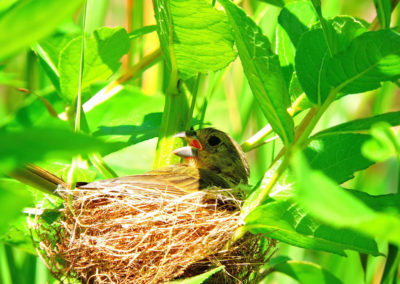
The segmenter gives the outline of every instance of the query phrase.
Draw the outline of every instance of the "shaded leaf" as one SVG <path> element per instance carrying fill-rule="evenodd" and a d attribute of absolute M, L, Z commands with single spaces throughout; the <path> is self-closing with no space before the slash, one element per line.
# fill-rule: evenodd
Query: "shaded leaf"
<path fill-rule="evenodd" d="M 400 125 L 400 111 L 396 112 L 391 112 L 378 115 L 370 117 L 353 120 L 342 124 L 337 125 L 319 132 L 312 137 L 314 139 L 320 138 L 321 136 L 328 135 L 332 135 L 350 133 L 359 132 L 365 130 L 369 130 L 372 126 L 374 124 L 378 122 L 388 122 L 391 126 L 395 126 Z"/>
<path fill-rule="evenodd" d="M 282 7 L 285 5 L 285 1 L 283 0 L 259 0 L 259 1 L 267 3 L 275 6 Z"/>
<path fill-rule="evenodd" d="M 350 228 L 364 234 L 384 240 L 392 242 L 396 244 L 400 244 L 400 216 L 396 214 L 383 213 L 375 211 L 359 200 L 344 190 L 320 172 L 311 170 L 307 164 L 304 157 L 298 152 L 292 160 L 296 181 L 296 198 L 299 202 L 311 215 L 325 223 L 340 228 Z"/>
<path fill-rule="evenodd" d="M 67 2 L 60 0 L 27 0 L 25 1 L 19 1 L 18 4 L 5 13 L 1 15 L 0 22 L 0 46 L 2 47 L 0 50 L 0 61 L 18 51 L 29 46 L 29 45 L 51 33 L 55 29 L 67 18 L 71 16 L 76 11 L 83 1 L 81 0 L 72 0 Z M 29 19 L 29 24 L 27 24 L 27 19 Z"/>
<path fill-rule="evenodd" d="M 251 212 L 245 219 L 246 227 L 250 232 L 267 234 L 267 236 L 295 246 L 317 250 L 321 250 L 334 253 L 341 255 L 345 255 L 344 250 L 349 249 L 374 255 L 378 255 L 377 245 L 373 240 L 353 231 L 335 228 L 323 225 L 318 222 L 290 200 L 283 200 L 281 201 L 273 201 L 264 205 L 260 206 Z"/>
<path fill-rule="evenodd" d="M 51 128 L 34 128 L 21 131 L 0 131 L 0 168 L 3 170 L 11 170 L 21 164 L 25 163 L 38 161 L 51 158 L 72 158 L 74 155 L 108 150 L 118 146 L 117 144 L 106 143 L 86 135 L 76 133 L 66 130 Z"/>
<path fill-rule="evenodd" d="M 119 27 L 113 28 L 103 27 L 93 32 L 93 36 L 85 38 L 84 62 L 82 84 L 83 91 L 96 81 L 108 79 L 120 66 L 120 58 L 129 51 L 129 38 L 125 29 Z M 80 61 L 82 42 L 82 37 L 77 37 L 71 41 L 62 51 L 59 58 L 58 67 L 60 78 L 60 85 L 62 97 L 66 104 L 70 105 L 74 100 L 77 95 L 79 78 Z"/>
<path fill-rule="evenodd" d="M 196 276 L 190 278 L 179 280 L 168 282 L 165 284 L 198 284 L 203 283 L 208 279 L 214 274 L 220 271 L 224 268 L 223 266 L 219 266 L 219 267 L 212 269 L 206 272 Z"/>
<path fill-rule="evenodd" d="M 400 195 L 398 194 L 371 195 L 361 191 L 353 190 L 347 190 L 352 196 L 358 199 L 372 209 L 377 211 L 400 214 Z"/>
<path fill-rule="evenodd" d="M 255 97 L 258 102 L 260 107 L 274 130 L 281 138 L 285 144 L 289 144 L 294 138 L 294 131 L 293 120 L 286 110 L 290 105 L 290 101 L 288 92 L 279 62 L 278 56 L 272 52 L 270 43 L 267 38 L 263 35 L 261 30 L 254 22 L 251 18 L 247 17 L 244 11 L 229 1 L 227 0 L 221 0 L 220 3 L 225 9 L 234 32 L 234 36 L 236 44 L 243 67 L 244 72 Z"/>
<path fill-rule="evenodd" d="M 319 265 L 311 262 L 303 261 L 289 261 L 283 262 L 278 264 L 273 267 L 274 271 L 283 273 L 298 281 L 300 283 L 307 284 L 311 283 L 330 284 L 338 284 L 343 283 L 339 279 L 330 272 L 324 269 Z"/>
<path fill-rule="evenodd" d="M 313 24 L 317 22 L 318 18 L 310 1 L 297 1 L 286 4 L 280 13 L 278 19 L 279 26 L 278 24 L 276 35 L 277 51 L 287 86 L 292 79 L 294 68 L 294 61 L 297 45 L 302 34 L 309 30 Z"/>
<path fill-rule="evenodd" d="M 392 1 L 390 0 L 374 0 L 374 3 L 376 8 L 377 14 L 380 24 L 383 29 L 391 27 L 390 26 L 391 21 L 392 5 Z"/>
<path fill-rule="evenodd" d="M 364 169 L 374 164 L 374 162 L 365 158 L 361 151 L 362 145 L 370 139 L 370 135 L 348 133 L 350 134 L 334 134 L 327 136 L 323 136 L 318 139 L 311 140 L 308 147 L 303 151 L 308 161 L 311 168 L 321 170 L 326 175 L 340 184 L 354 177 L 353 173 Z"/>
<path fill-rule="evenodd" d="M 327 66 L 330 56 L 322 28 L 318 28 L 303 34 L 298 44 L 295 60 L 297 76 L 304 90 L 311 101 L 316 104 L 321 104 L 327 97 L 331 87 L 328 81 L 329 77 L 326 73 L 329 71 Z M 328 23 L 333 32 L 331 45 L 337 53 L 346 49 L 354 38 L 367 31 L 365 25 L 357 19 L 350 17 L 336 17 Z"/>

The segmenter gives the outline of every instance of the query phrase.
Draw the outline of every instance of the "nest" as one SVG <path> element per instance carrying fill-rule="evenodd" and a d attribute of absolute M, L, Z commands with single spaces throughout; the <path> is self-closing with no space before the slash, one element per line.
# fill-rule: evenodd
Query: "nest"
<path fill-rule="evenodd" d="M 64 206 L 58 220 L 50 225 L 37 218 L 35 230 L 40 240 L 38 248 L 43 259 L 53 274 L 59 279 L 65 281 L 69 278 L 78 279 L 84 283 L 158 283 L 180 277 L 192 276 L 208 270 L 214 265 L 224 264 L 230 281 L 215 280 L 214 283 L 237 282 L 237 278 L 249 272 L 248 267 L 245 273 L 240 263 L 247 263 L 251 260 L 255 264 L 263 263 L 269 250 L 261 249 L 257 237 L 252 236 L 245 238 L 229 251 L 223 251 L 224 246 L 242 222 L 240 216 L 240 202 L 227 190 L 213 188 L 180 196 L 154 190 L 141 188 L 121 188 L 87 189 L 78 188 L 71 190 L 59 186 L 58 193 L 64 200 Z"/>

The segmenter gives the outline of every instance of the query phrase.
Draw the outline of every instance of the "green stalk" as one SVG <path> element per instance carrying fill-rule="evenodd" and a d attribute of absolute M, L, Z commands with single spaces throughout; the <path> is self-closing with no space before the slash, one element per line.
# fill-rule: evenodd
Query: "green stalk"
<path fill-rule="evenodd" d="M 173 41 L 173 28 L 172 21 L 170 18 L 169 29 L 169 38 L 168 47 L 171 63 L 171 67 L 168 87 L 165 92 L 165 105 L 163 113 L 159 136 L 153 168 L 159 168 L 179 161 L 178 157 L 173 156 L 172 152 L 176 147 L 175 139 L 173 135 L 185 129 L 185 128 L 189 106 L 188 101 L 184 93 L 180 92 L 180 88 L 178 88 L 178 79 L 179 81 L 177 63 L 174 50 Z"/>
<path fill-rule="evenodd" d="M 286 153 L 282 162 L 272 176 L 269 181 L 261 191 L 258 196 L 245 211 L 250 212 L 268 199 L 270 193 L 282 175 L 288 168 L 292 153 L 307 146 L 308 139 L 319 120 L 323 114 L 336 97 L 341 88 L 339 87 L 335 89 L 332 89 L 328 97 L 322 105 L 318 107 L 313 107 L 304 118 L 296 130 L 294 144 L 289 146 L 288 148 L 284 148 L 282 153 Z M 231 246 L 245 234 L 247 230 L 244 225 L 236 230 L 230 241 L 225 246 L 226 249 Z M 270 169 L 274 164 L 272 162 Z M 274 162 L 278 161 L 276 158 Z"/>
<path fill-rule="evenodd" d="M 81 50 L 80 65 L 79 72 L 78 87 L 76 103 L 76 107 L 74 131 L 78 133 L 81 132 L 82 105 L 82 88 L 83 72 L 84 64 L 85 42 L 86 23 L 87 11 L 87 0 L 83 7 L 83 20 L 82 39 Z M 68 173 L 67 177 L 67 181 L 71 186 L 71 188 L 74 188 L 77 180 L 76 181 L 77 176 L 76 169 L 79 165 L 82 159 L 83 158 L 79 155 L 74 157 L 72 161 L 72 165 Z"/>

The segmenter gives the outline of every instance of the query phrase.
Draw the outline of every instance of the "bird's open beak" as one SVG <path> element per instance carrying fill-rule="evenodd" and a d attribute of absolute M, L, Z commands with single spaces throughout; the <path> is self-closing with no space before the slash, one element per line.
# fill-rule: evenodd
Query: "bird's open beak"
<path fill-rule="evenodd" d="M 185 158 L 192 158 L 197 157 L 198 150 L 201 150 L 202 148 L 201 144 L 197 138 L 196 135 L 195 131 L 191 130 L 187 131 L 186 131 L 175 134 L 174 137 L 181 138 L 185 139 L 188 142 L 189 146 L 182 147 L 174 150 L 173 153 L 178 156 Z"/>
<path fill-rule="evenodd" d="M 189 131 L 185 131 L 175 134 L 174 137 L 182 138 L 186 140 L 190 146 L 199 150 L 200 150 L 203 148 L 201 144 L 196 135 L 196 132 L 192 130 L 187 130 Z"/>
<path fill-rule="evenodd" d="M 197 157 L 197 148 L 195 148 L 190 146 L 186 146 L 174 150 L 172 153 L 180 157 L 185 158 L 190 158 Z"/>

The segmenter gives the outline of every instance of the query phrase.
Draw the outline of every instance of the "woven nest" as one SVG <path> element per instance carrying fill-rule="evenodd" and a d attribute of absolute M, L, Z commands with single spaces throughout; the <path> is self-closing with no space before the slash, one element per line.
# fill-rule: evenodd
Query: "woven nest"
<path fill-rule="evenodd" d="M 35 223 L 35 230 L 40 240 L 38 250 L 50 270 L 57 278 L 65 281 L 69 278 L 78 279 L 84 283 L 158 283 L 181 277 L 192 276 L 205 271 L 216 265 L 225 265 L 225 280 L 221 282 L 221 276 L 214 276 L 214 283 L 238 283 L 237 279 L 250 277 L 249 263 L 255 267 L 264 262 L 269 249 L 261 248 L 258 242 L 259 238 L 252 235 L 244 238 L 228 251 L 223 251 L 223 247 L 241 224 L 240 211 L 240 202 L 231 195 L 229 190 L 211 189 L 180 196 L 142 188 L 137 190 L 122 188 L 102 189 L 78 189 L 70 190 L 60 186 L 57 193 L 64 198 L 64 207 L 58 220 L 50 226 L 38 217 Z"/>

